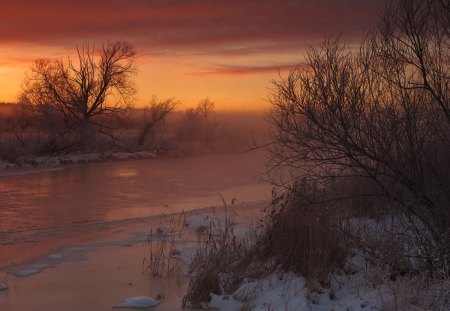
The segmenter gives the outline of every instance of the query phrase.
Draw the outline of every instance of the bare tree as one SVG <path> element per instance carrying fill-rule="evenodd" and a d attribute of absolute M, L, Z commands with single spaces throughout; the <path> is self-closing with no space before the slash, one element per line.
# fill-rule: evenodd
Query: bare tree
<path fill-rule="evenodd" d="M 198 103 L 196 110 L 207 120 L 210 113 L 214 111 L 215 105 L 216 104 L 209 99 L 210 98 L 205 98 Z"/>
<path fill-rule="evenodd" d="M 206 142 L 209 142 L 210 138 L 210 128 L 208 120 L 208 116 L 213 112 L 215 107 L 215 103 L 210 100 L 209 98 L 205 98 L 199 102 L 196 108 L 197 112 L 204 117 L 205 125 L 205 136 Z"/>
<path fill-rule="evenodd" d="M 371 69 L 376 71 L 392 84 L 403 90 L 422 89 L 430 95 L 429 104 L 438 105 L 450 123 L 450 106 L 449 97 L 450 87 L 449 83 L 450 73 L 450 6 L 447 1 L 435 0 L 391 0 L 387 6 L 385 15 L 378 27 L 369 33 L 370 48 L 383 66 Z"/>
<path fill-rule="evenodd" d="M 199 111 L 193 108 L 189 108 L 184 111 L 183 119 L 180 120 L 176 135 L 178 140 L 181 142 L 185 142 L 190 141 L 197 140 L 200 135 L 199 126 Z"/>
<path fill-rule="evenodd" d="M 40 147 L 42 153 L 68 151 L 73 150 L 92 142 L 96 133 L 101 132 L 113 137 L 106 129 L 112 129 L 112 122 L 123 114 L 131 106 L 135 92 L 135 88 L 132 78 L 136 72 L 134 64 L 135 50 L 130 44 L 122 41 L 106 42 L 98 49 L 87 44 L 77 50 L 75 61 L 69 57 L 66 61 L 45 59 L 37 60 L 23 81 L 20 97 L 20 102 L 24 105 L 30 106 L 30 110 L 34 111 L 37 125 L 42 134 L 42 141 L 48 141 Z"/>
<path fill-rule="evenodd" d="M 272 122 L 272 132 L 275 143 L 272 152 L 274 168 L 288 169 L 295 180 L 300 177 L 327 186 L 339 180 L 358 179 L 362 182 L 370 180 L 374 188 L 358 195 L 387 197 L 399 208 L 414 230 L 414 242 L 420 241 L 419 254 L 413 254 L 423 259 L 436 258 L 439 249 L 445 249 L 448 242 L 448 228 L 450 221 L 450 197 L 448 192 L 450 188 L 449 141 L 438 133 L 450 134 L 445 109 L 440 105 L 429 105 L 438 101 L 423 79 L 415 81 L 423 83 L 414 87 L 407 86 L 398 80 L 399 71 L 396 63 L 392 65 L 391 60 L 379 56 L 382 52 L 372 43 L 362 46 L 360 53 L 356 53 L 337 41 L 327 40 L 320 49 L 310 49 L 306 61 L 306 68 L 296 68 L 287 77 L 273 83 L 274 87 L 270 99 L 273 109 L 269 117 Z M 349 193 L 338 193 L 333 197 L 322 197 L 323 201 L 341 199 Z M 443 95 L 443 102 L 448 102 L 448 93 Z M 442 85 L 448 85 L 448 78 Z"/>
<path fill-rule="evenodd" d="M 53 111 L 59 115 L 69 129 L 76 124 L 89 123 L 105 126 L 101 119 L 116 117 L 131 105 L 135 90 L 132 78 L 136 71 L 134 66 L 135 50 L 130 44 L 122 41 L 105 43 L 100 49 L 87 45 L 77 49 L 77 56 L 74 62 L 70 57 L 66 61 L 45 59 L 37 60 L 24 80 L 20 97 L 21 102 L 35 106 L 43 113 L 47 111 Z"/>
<path fill-rule="evenodd" d="M 153 97 L 149 105 L 144 108 L 142 119 L 142 123 L 138 139 L 138 145 L 143 146 L 147 138 L 151 131 L 154 130 L 157 125 L 164 122 L 168 114 L 174 110 L 179 103 L 175 98 L 170 98 L 160 101 L 155 97 Z"/>

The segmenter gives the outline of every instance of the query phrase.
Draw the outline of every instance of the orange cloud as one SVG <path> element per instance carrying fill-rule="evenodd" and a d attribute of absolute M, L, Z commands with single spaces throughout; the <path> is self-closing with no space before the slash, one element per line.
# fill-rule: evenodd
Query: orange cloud
<path fill-rule="evenodd" d="M 281 71 L 287 71 L 291 70 L 297 66 L 297 64 L 292 64 L 288 65 L 283 65 L 253 66 L 218 66 L 209 70 L 194 72 L 186 73 L 189 75 L 195 77 L 201 77 L 215 75 L 243 75 L 252 74 L 269 73 L 276 74 Z"/>
<path fill-rule="evenodd" d="M 266 89 L 271 79 L 277 77 L 277 70 L 287 70 L 302 60 L 302 54 L 307 47 L 321 41 L 326 35 L 341 34 L 343 39 L 351 42 L 359 39 L 362 33 L 368 26 L 373 25 L 377 17 L 378 0 L 246 0 L 217 0 L 213 1 L 195 0 L 100 0 L 96 1 L 88 0 L 2 0 L 0 11 L 0 100 L 13 100 L 18 91 L 25 70 L 34 59 L 43 57 L 60 58 L 71 53 L 77 45 L 93 41 L 100 45 L 107 40 L 126 40 L 135 45 L 138 52 L 139 75 L 137 79 L 140 103 L 153 94 L 164 96 L 176 96 L 184 102 L 195 102 L 205 96 L 216 97 L 216 102 L 224 101 L 231 107 L 250 102 L 257 106 L 266 96 Z"/>

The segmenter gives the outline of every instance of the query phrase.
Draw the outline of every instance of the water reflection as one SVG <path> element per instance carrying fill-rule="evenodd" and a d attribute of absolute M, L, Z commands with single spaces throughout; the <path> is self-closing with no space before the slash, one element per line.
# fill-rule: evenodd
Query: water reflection
<path fill-rule="evenodd" d="M 161 159 L 141 161 L 106 163 L 87 165 L 29 175 L 0 177 L 0 267 L 5 264 L 7 254 L 9 260 L 15 260 L 18 252 L 39 246 L 50 239 L 63 239 L 68 236 L 74 236 L 84 232 L 97 232 L 107 226 L 133 219 L 220 204 L 221 200 L 216 194 L 221 191 L 230 199 L 235 196 L 242 201 L 260 199 L 268 187 L 259 185 L 257 175 L 262 171 L 264 155 L 260 153 L 249 153 L 238 155 L 217 155 L 184 159 Z"/>

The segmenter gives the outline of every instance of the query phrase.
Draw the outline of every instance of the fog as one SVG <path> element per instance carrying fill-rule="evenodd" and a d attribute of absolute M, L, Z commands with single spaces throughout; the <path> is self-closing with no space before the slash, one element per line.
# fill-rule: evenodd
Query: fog
<path fill-rule="evenodd" d="M 239 112 L 235 111 L 223 112 L 211 110 L 207 115 L 202 113 L 197 109 L 188 109 L 184 111 L 168 111 L 159 118 L 154 116 L 161 114 L 160 108 L 151 107 L 146 109 L 132 109 L 114 119 L 109 120 L 99 119 L 100 125 L 94 120 L 86 124 L 82 123 L 69 125 L 57 115 L 44 116 L 39 112 L 31 110 L 25 105 L 0 105 L 0 160 L 20 166 L 35 165 L 34 157 L 43 156 L 55 156 L 85 153 L 91 153 L 108 154 L 116 152 L 136 152 L 145 150 L 154 152 L 160 155 L 179 156 L 186 156 L 212 154 L 222 154 L 244 152 L 258 145 L 262 145 L 268 141 L 268 125 L 266 121 L 264 112 Z"/>

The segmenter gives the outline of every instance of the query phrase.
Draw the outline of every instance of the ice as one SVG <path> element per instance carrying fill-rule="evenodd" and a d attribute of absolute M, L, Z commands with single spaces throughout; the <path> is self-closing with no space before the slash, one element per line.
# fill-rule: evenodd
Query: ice
<path fill-rule="evenodd" d="M 0 282 L 0 291 L 7 290 L 8 289 L 8 285 L 4 282 Z"/>
<path fill-rule="evenodd" d="M 194 257 L 197 251 L 197 247 L 193 247 L 187 246 L 186 247 L 182 247 L 181 249 L 175 251 L 171 256 L 173 258 L 175 258 L 183 260 L 185 262 L 190 263 Z"/>
<path fill-rule="evenodd" d="M 186 220 L 186 224 L 189 229 L 193 231 L 199 232 L 203 232 L 207 230 L 212 226 L 222 228 L 224 227 L 226 222 L 226 218 L 224 217 L 220 217 L 214 216 L 207 214 L 200 214 L 198 215 L 193 215 L 187 218 Z"/>
<path fill-rule="evenodd" d="M 199 227 L 204 226 L 209 226 L 209 222 L 207 216 L 203 215 L 195 215 L 188 217 L 186 220 L 186 224 L 191 230 L 196 231 Z"/>
<path fill-rule="evenodd" d="M 50 254 L 48 257 L 51 259 L 55 260 L 59 260 L 63 258 L 63 255 L 59 253 L 53 253 L 55 254 Z"/>
<path fill-rule="evenodd" d="M 160 303 L 160 301 L 161 300 L 146 296 L 136 296 L 138 297 L 133 297 L 125 299 L 121 304 L 115 306 L 115 308 L 152 308 L 158 306 Z"/>
<path fill-rule="evenodd" d="M 245 227 L 241 227 L 239 228 L 235 228 L 233 231 L 234 236 L 239 239 L 243 239 L 244 238 L 249 234 L 250 230 L 250 229 Z"/>
<path fill-rule="evenodd" d="M 14 273 L 16 276 L 21 277 L 25 277 L 36 274 L 41 272 L 45 269 L 49 267 L 51 267 L 47 264 L 33 264 L 35 265 L 31 265 L 22 270 L 20 270 Z"/>
<path fill-rule="evenodd" d="M 232 297 L 228 296 L 220 296 L 212 294 L 211 300 L 208 306 L 210 308 L 217 309 L 221 311 L 229 311 L 242 310 L 242 303 L 233 299 Z"/>

